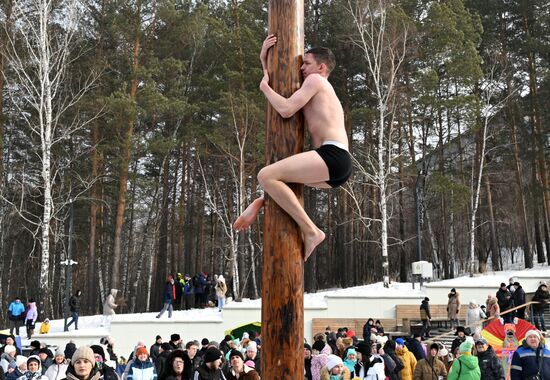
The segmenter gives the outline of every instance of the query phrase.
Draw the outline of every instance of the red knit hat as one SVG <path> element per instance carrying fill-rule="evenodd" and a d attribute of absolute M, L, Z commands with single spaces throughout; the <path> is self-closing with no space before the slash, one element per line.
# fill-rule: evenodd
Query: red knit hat
<path fill-rule="evenodd" d="M 142 347 L 139 347 L 136 351 L 136 356 L 138 356 L 142 354 L 149 355 L 148 351 L 147 351 L 146 347 L 140 346 Z"/>

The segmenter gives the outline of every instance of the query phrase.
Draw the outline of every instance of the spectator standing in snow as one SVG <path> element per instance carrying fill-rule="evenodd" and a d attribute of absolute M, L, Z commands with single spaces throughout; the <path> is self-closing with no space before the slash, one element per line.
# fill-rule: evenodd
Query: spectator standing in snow
<path fill-rule="evenodd" d="M 50 321 L 47 317 L 41 324 L 40 327 L 39 334 L 48 334 L 50 330 Z"/>
<path fill-rule="evenodd" d="M 194 287 L 192 279 L 189 275 L 185 274 L 185 282 L 183 290 L 184 305 L 184 309 L 187 310 L 192 309 L 195 305 L 195 300 Z"/>
<path fill-rule="evenodd" d="M 24 314 L 25 310 L 25 306 L 21 303 L 21 299 L 17 296 L 10 304 L 8 308 L 8 318 L 10 322 L 10 335 L 13 335 L 15 329 L 16 335 L 19 335 L 19 329 L 23 322 L 25 317 Z"/>
<path fill-rule="evenodd" d="M 101 326 L 105 326 L 110 327 L 112 319 L 115 314 L 115 308 L 119 306 L 115 302 L 118 291 L 117 289 L 111 289 L 103 304 L 103 321 Z"/>
<path fill-rule="evenodd" d="M 223 275 L 219 275 L 215 286 L 215 291 L 217 299 L 217 303 L 220 313 L 225 305 L 225 302 L 227 290 L 227 286 L 224 278 Z"/>
<path fill-rule="evenodd" d="M 429 338 L 430 336 L 430 328 L 431 324 L 430 321 L 432 317 L 431 316 L 429 301 L 430 301 L 428 297 L 425 297 L 421 303 L 420 308 L 420 315 L 422 323 L 422 331 L 421 333 L 422 337 Z"/>
<path fill-rule="evenodd" d="M 481 374 L 481 379 L 486 380 L 504 380 L 505 378 L 504 370 L 500 360 L 493 349 L 484 338 L 481 338 L 476 341 L 475 345 Z"/>
<path fill-rule="evenodd" d="M 514 287 L 515 289 L 512 295 L 513 300 L 516 307 L 526 303 L 526 295 L 524 290 L 520 284 L 519 282 L 515 281 L 514 283 Z M 516 310 L 516 316 L 521 319 L 525 319 L 525 307 L 523 307 Z"/>
<path fill-rule="evenodd" d="M 459 317 L 460 307 L 461 306 L 459 294 L 453 287 L 448 295 L 448 301 L 447 308 L 448 318 L 451 322 L 451 327 L 457 327 L 459 324 L 458 315 Z"/>
<path fill-rule="evenodd" d="M 532 305 L 533 321 L 537 329 L 545 331 L 544 309 L 549 301 L 550 299 L 550 295 L 547 289 L 547 284 L 543 281 L 541 281 L 538 288 L 535 293 L 533 297 L 532 301 L 539 302 Z"/>
<path fill-rule="evenodd" d="M 471 300 L 469 303 L 468 309 L 466 317 L 466 326 L 470 327 L 471 330 L 475 338 L 478 338 L 481 332 L 481 320 L 486 318 L 485 314 L 478 305 L 475 300 Z"/>
<path fill-rule="evenodd" d="M 34 333 L 35 325 L 38 314 L 37 310 L 36 303 L 31 297 L 28 302 L 27 307 L 25 322 L 26 329 L 27 335 L 27 339 L 31 340 L 31 338 Z"/>
<path fill-rule="evenodd" d="M 172 275 L 169 275 L 166 283 L 164 289 L 164 294 L 163 298 L 164 302 L 164 305 L 162 309 L 156 317 L 156 318 L 160 318 L 165 311 L 168 310 L 168 318 L 172 318 L 173 306 L 177 296 L 176 291 L 176 287 L 174 279 Z"/>
<path fill-rule="evenodd" d="M 72 356 L 69 366 L 66 373 L 66 380 L 100 380 L 101 375 L 95 364 L 94 354 L 91 348 L 86 346 L 82 346 L 77 349 Z"/>
<path fill-rule="evenodd" d="M 501 283 L 499 289 L 496 293 L 497 298 L 501 314 L 508 310 L 513 308 L 514 304 L 511 292 L 507 288 L 505 283 Z M 515 312 L 510 312 L 503 315 L 504 323 L 511 323 L 514 317 Z"/>
<path fill-rule="evenodd" d="M 154 365 L 149 358 L 149 353 L 145 347 L 139 347 L 136 351 L 136 355 L 129 369 L 127 379 L 130 380 L 157 380 L 157 373 Z"/>
<path fill-rule="evenodd" d="M 77 291 L 69 300 L 69 306 L 71 313 L 72 318 L 71 320 L 67 325 L 67 329 L 68 329 L 70 325 L 74 323 L 75 327 L 75 330 L 78 330 L 78 320 L 81 307 L 81 294 L 82 294 L 81 290 L 77 290 Z"/>

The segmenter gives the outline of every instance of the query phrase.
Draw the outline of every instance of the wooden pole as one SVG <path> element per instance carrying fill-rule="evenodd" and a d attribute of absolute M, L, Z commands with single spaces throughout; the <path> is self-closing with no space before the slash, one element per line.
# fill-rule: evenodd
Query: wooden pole
<path fill-rule="evenodd" d="M 262 380 L 304 380 L 304 360 L 303 353 L 304 331 L 303 278 L 304 274 L 303 245 L 299 228 L 295 222 L 273 201 L 266 194 L 265 198 L 262 296 Z M 268 66 L 272 88 L 284 97 L 288 97 L 300 87 L 302 80 L 300 68 L 302 64 L 302 55 L 304 51 L 303 0 L 269 0 L 269 34 L 276 34 L 278 41 L 268 54 Z M 304 143 L 304 123 L 301 111 L 289 119 L 284 119 L 268 104 L 267 110 L 266 163 L 270 164 L 288 156 L 302 152 Z M 303 185 L 291 184 L 292 189 L 303 203 Z"/>

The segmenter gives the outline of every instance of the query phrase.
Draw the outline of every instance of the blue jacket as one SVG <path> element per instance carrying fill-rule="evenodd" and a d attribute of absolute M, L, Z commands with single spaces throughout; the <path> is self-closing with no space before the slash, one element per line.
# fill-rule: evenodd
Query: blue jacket
<path fill-rule="evenodd" d="M 150 359 L 149 359 L 142 363 L 139 359 L 134 359 L 129 369 L 127 379 L 130 380 L 157 380 L 157 373 L 154 365 Z"/>
<path fill-rule="evenodd" d="M 175 299 L 175 296 L 174 289 L 176 285 L 171 283 L 172 282 L 166 282 L 164 292 L 164 303 L 168 303 L 172 304 Z"/>
<path fill-rule="evenodd" d="M 17 319 L 23 319 L 22 316 L 25 311 L 25 307 L 22 302 L 18 302 L 12 301 L 9 306 L 8 308 L 8 312 L 10 317 L 10 319 L 14 320 Z"/>
<path fill-rule="evenodd" d="M 511 365 L 511 380 L 524 380 L 538 373 L 540 367 L 540 378 L 544 380 L 550 380 L 550 351 L 541 343 L 536 350 L 532 349 L 525 341 L 523 343 L 516 351 L 513 355 Z M 542 360 L 542 367 L 540 364 L 540 360 Z"/>
<path fill-rule="evenodd" d="M 191 279 L 190 279 L 188 280 L 187 280 L 184 286 L 183 292 L 184 296 L 186 295 L 190 295 L 194 294 L 194 290 L 193 285 Z"/>

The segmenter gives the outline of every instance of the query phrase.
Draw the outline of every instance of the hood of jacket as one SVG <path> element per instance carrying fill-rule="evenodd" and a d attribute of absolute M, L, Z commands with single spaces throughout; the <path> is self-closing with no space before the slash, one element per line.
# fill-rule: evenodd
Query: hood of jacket
<path fill-rule="evenodd" d="M 478 358 L 474 356 L 470 355 L 462 355 L 456 360 L 458 360 L 465 366 L 470 370 L 474 370 L 478 365 Z"/>

